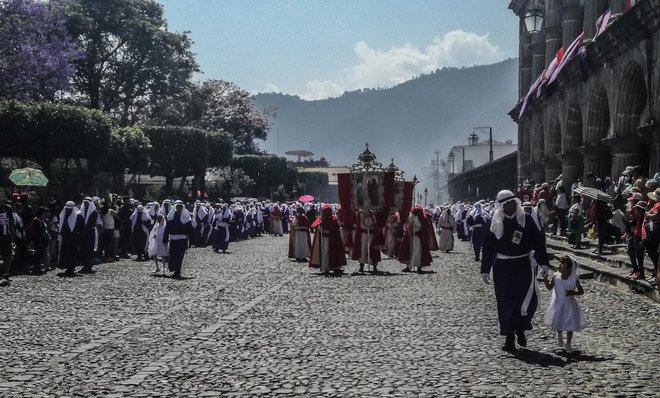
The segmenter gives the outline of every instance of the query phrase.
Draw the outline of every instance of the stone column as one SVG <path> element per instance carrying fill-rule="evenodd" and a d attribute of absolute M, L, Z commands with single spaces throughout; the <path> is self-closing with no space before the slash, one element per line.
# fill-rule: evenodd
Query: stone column
<path fill-rule="evenodd" d="M 622 14 L 625 12 L 625 6 L 626 0 L 612 0 L 612 7 L 611 5 L 612 10 L 612 14 L 611 18 L 613 19 L 617 18 Z"/>
<path fill-rule="evenodd" d="M 561 155 L 562 177 L 563 185 L 568 188 L 573 184 L 575 178 L 583 176 L 583 162 L 581 154 L 577 152 L 572 152 L 565 154 Z"/>
<path fill-rule="evenodd" d="M 583 30 L 583 6 L 581 5 L 579 0 L 565 0 L 564 2 L 562 27 L 563 35 L 563 45 L 565 51 Z"/>
<path fill-rule="evenodd" d="M 642 163 L 643 152 L 640 149 L 637 140 L 629 138 L 617 137 L 603 140 L 610 148 L 612 156 L 611 163 L 611 175 L 613 178 L 620 175 L 623 170 L 628 166 L 634 166 Z"/>
<path fill-rule="evenodd" d="M 541 32 L 532 35 L 531 53 L 532 55 L 532 84 L 539 77 L 545 66 L 545 35 Z"/>
<path fill-rule="evenodd" d="M 531 51 L 532 35 L 525 30 L 524 18 L 520 18 L 519 41 L 519 98 L 525 97 L 532 83 L 532 55 Z"/>
<path fill-rule="evenodd" d="M 552 159 L 545 159 L 545 182 L 550 182 L 555 180 L 562 172 L 562 167 L 561 163 L 559 159 L 554 158 Z"/>
<path fill-rule="evenodd" d="M 583 30 L 585 34 L 584 38 L 584 42 L 587 43 L 591 41 L 594 37 L 596 33 L 596 24 L 597 20 L 608 8 L 608 0 L 585 0 L 584 13 Z"/>
<path fill-rule="evenodd" d="M 583 181 L 586 181 L 586 175 L 591 172 L 596 176 L 603 179 L 611 173 L 611 156 L 609 152 L 609 148 L 605 146 L 599 146 L 597 147 L 585 147 L 582 151 L 584 160 L 583 177 Z"/>
<path fill-rule="evenodd" d="M 544 27 L 546 45 L 545 56 L 545 67 L 547 68 L 555 57 L 558 51 L 562 46 L 562 0 L 546 0 L 545 5 Z"/>
<path fill-rule="evenodd" d="M 530 178 L 537 182 L 537 183 L 544 180 L 545 178 L 545 168 L 543 164 L 541 163 L 534 163 L 529 165 L 530 174 Z"/>

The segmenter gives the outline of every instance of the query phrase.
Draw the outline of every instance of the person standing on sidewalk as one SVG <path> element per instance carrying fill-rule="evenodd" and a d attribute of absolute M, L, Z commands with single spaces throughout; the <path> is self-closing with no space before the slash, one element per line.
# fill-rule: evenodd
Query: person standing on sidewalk
<path fill-rule="evenodd" d="M 12 244 L 15 231 L 15 226 L 12 207 L 6 203 L 2 203 L 0 206 L 0 255 L 2 259 L 2 266 L 0 269 L 0 286 L 5 286 L 9 285 L 9 275 L 12 262 Z"/>
<path fill-rule="evenodd" d="M 629 210 L 628 217 L 628 221 L 630 228 L 627 238 L 628 248 L 628 253 L 632 266 L 632 271 L 628 278 L 635 280 L 642 279 L 645 279 L 643 263 L 645 255 L 644 242 L 644 230 L 643 226 L 647 204 L 645 201 L 639 201 Z"/>
<path fill-rule="evenodd" d="M 658 273 L 658 265 L 659 255 L 658 251 L 660 247 L 660 187 L 653 192 L 651 192 L 647 195 L 649 199 L 649 210 L 646 215 L 646 220 L 644 228 L 646 236 L 645 245 L 646 250 L 652 262 L 654 270 L 652 276 L 658 281 L 660 281 Z"/>

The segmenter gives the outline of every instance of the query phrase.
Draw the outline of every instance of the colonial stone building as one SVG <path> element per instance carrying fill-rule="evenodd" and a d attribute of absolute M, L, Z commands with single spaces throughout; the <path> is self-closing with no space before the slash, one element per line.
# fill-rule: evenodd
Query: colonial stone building
<path fill-rule="evenodd" d="M 519 102 L 510 114 L 519 127 L 518 181 L 531 178 L 537 181 L 548 181 L 562 174 L 566 183 L 592 172 L 599 176 L 618 176 L 627 165 L 642 165 L 655 174 L 660 157 L 660 134 L 657 121 L 660 117 L 660 70 L 658 63 L 660 52 L 660 0 L 512 0 L 508 6 L 519 18 Z"/>

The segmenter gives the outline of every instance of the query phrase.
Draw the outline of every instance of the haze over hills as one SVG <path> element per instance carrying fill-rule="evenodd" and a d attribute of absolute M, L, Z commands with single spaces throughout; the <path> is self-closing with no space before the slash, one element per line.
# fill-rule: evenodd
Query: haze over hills
<path fill-rule="evenodd" d="M 446 159 L 451 146 L 467 144 L 467 138 L 474 126 L 493 126 L 493 140 L 501 141 L 510 140 L 517 141 L 517 127 L 507 114 L 517 101 L 517 59 L 509 59 L 499 63 L 465 68 L 446 68 L 424 75 L 391 88 L 348 92 L 340 97 L 314 101 L 305 101 L 296 96 L 270 93 L 256 95 L 254 101 L 258 110 L 271 106 L 278 108 L 268 140 L 260 145 L 265 151 L 283 156 L 286 151 L 296 149 L 311 149 L 315 159 L 325 156 L 332 165 L 352 165 L 367 142 L 382 164 L 388 165 L 392 156 L 397 165 L 405 171 L 408 179 L 415 173 L 420 179 L 424 174 L 422 168 L 430 166 L 434 150 L 440 149 L 440 159 Z M 480 135 L 480 140 L 487 140 L 488 136 Z M 422 185 L 430 187 L 430 181 Z"/>

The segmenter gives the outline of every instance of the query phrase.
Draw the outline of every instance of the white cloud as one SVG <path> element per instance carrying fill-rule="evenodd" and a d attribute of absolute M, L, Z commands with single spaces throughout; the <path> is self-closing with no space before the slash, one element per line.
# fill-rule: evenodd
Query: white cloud
<path fill-rule="evenodd" d="M 276 84 L 268 83 L 265 85 L 266 91 L 264 92 L 275 93 L 282 92 Z"/>
<path fill-rule="evenodd" d="M 316 100 L 323 99 L 340 96 L 346 89 L 341 85 L 335 82 L 329 80 L 323 81 L 319 81 L 315 80 L 307 83 L 306 88 L 306 94 L 301 97 L 307 100 Z"/>
<path fill-rule="evenodd" d="M 307 100 L 321 99 L 340 95 L 345 91 L 383 86 L 392 86 L 410 80 L 413 76 L 434 71 L 439 68 L 468 66 L 498 62 L 503 59 L 503 54 L 499 47 L 490 42 L 488 35 L 479 35 L 475 33 L 456 30 L 435 37 L 429 45 L 422 49 L 410 44 L 405 44 L 399 47 L 393 47 L 387 50 L 375 49 L 362 40 L 354 45 L 354 51 L 358 59 L 356 64 L 344 70 L 343 77 L 335 80 L 312 81 L 307 84 L 305 93 L 301 96 Z"/>

